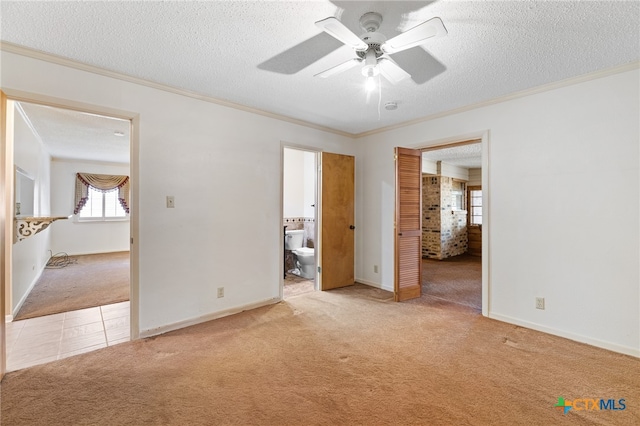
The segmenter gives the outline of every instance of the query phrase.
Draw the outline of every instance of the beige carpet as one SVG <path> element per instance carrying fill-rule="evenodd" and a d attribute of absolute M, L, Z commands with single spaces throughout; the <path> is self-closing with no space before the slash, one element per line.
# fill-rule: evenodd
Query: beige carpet
<path fill-rule="evenodd" d="M 481 317 L 472 309 L 453 304 L 444 307 L 434 303 L 394 303 L 390 293 L 357 284 L 351 288 L 303 294 L 281 303 L 180 330 L 154 338 L 125 343 L 116 346 L 7 374 L 1 386 L 2 425 L 462 425 L 640 425 L 640 360 L 582 344 Z M 559 398 L 626 398 L 628 408 L 623 411 L 571 411 L 565 415 L 553 407 Z"/>
<path fill-rule="evenodd" d="M 445 302 L 455 303 L 470 307 L 480 313 L 482 306 L 482 290 L 481 286 L 482 272 L 482 261 L 480 257 L 465 254 L 441 260 L 422 259 L 423 274 L 422 285 L 422 293 Z"/>
<path fill-rule="evenodd" d="M 105 305 L 129 300 L 130 284 L 129 263 L 129 252 L 112 253 L 76 256 L 70 256 L 76 261 L 63 268 L 55 269 L 45 269 L 14 319 L 19 320 L 97 306 Z"/>

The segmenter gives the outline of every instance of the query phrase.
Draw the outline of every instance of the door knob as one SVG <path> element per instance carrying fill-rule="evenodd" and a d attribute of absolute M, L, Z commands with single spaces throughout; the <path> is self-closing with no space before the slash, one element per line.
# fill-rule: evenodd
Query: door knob
<path fill-rule="evenodd" d="M 355 228 L 355 226 L 354 225 L 350 225 L 349 229 L 350 228 L 352 230 L 356 229 Z"/>

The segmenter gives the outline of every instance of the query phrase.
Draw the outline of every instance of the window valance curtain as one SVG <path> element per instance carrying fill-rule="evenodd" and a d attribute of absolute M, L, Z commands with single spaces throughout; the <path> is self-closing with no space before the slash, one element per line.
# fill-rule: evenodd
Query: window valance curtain
<path fill-rule="evenodd" d="M 118 198 L 121 205 L 124 210 L 129 214 L 129 177 L 120 175 L 110 175 L 83 173 L 76 173 L 75 196 L 75 203 L 74 214 L 78 214 L 87 201 L 88 197 L 89 187 L 102 192 L 118 190 Z"/>

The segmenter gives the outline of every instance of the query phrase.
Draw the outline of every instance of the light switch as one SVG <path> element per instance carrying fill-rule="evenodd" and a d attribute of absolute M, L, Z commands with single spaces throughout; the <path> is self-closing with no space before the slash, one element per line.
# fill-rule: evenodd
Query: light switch
<path fill-rule="evenodd" d="M 175 200 L 174 196 L 166 196 L 166 207 L 169 208 L 174 208 L 175 206 Z"/>

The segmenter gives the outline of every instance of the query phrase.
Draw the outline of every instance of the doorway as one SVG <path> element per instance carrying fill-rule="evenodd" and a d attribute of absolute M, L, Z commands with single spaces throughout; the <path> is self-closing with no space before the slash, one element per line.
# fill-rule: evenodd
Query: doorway
<path fill-rule="evenodd" d="M 295 293 L 300 294 L 320 290 L 325 291 L 353 285 L 355 281 L 355 156 L 318 151 L 309 148 L 282 145 L 282 215 L 281 230 L 283 231 L 282 250 L 283 279 L 280 294 L 282 299 L 293 295 L 285 293 L 288 277 L 293 274 L 292 280 L 306 279 L 305 290 Z M 307 215 L 301 218 L 292 216 L 290 212 Z M 289 202 L 302 207 L 292 208 Z M 300 164 L 305 165 L 300 173 Z M 301 184 L 308 189 L 300 189 Z M 294 238 L 299 239 L 294 244 Z"/>
<path fill-rule="evenodd" d="M 315 291 L 319 288 L 317 281 L 317 259 L 318 237 L 317 227 L 318 187 L 318 152 L 301 148 L 283 147 L 282 221 L 284 244 L 283 259 L 283 282 L 282 295 L 284 299 Z"/>
<path fill-rule="evenodd" d="M 452 305 L 464 306 L 480 313 L 483 307 L 481 230 L 482 226 L 482 139 L 475 139 L 422 150 L 422 173 L 423 189 L 422 220 L 422 264 L 424 272 L 422 283 L 423 295 L 442 305 Z"/>
<path fill-rule="evenodd" d="M 54 122 L 71 123 L 76 119 L 86 123 L 105 122 L 104 129 L 99 124 L 92 130 L 98 133 L 105 130 L 110 131 L 110 136 L 124 141 L 129 192 L 134 194 L 137 189 L 137 115 L 23 93 L 15 94 L 8 92 L 5 115 L 12 118 L 6 124 L 12 128 L 4 134 L 9 136 L 3 148 L 6 166 L 32 170 L 26 177 L 41 177 L 34 180 L 34 212 L 16 211 L 15 201 L 25 195 L 17 192 L 15 186 L 16 176 L 6 173 L 2 186 L 9 198 L 4 210 L 6 221 L 4 229 L 6 240 L 13 240 L 15 216 L 55 217 L 61 221 L 49 225 L 49 230 L 17 242 L 6 242 L 3 258 L 5 269 L 2 292 L 5 299 L 3 319 L 11 321 L 2 326 L 7 345 L 2 355 L 10 371 L 96 349 L 138 337 L 137 282 L 138 249 L 133 243 L 138 231 L 135 201 L 128 204 L 129 213 L 120 218 L 118 214 L 109 214 L 109 200 L 103 200 L 108 192 L 100 192 L 100 207 L 90 199 L 88 204 L 93 204 L 92 213 L 82 212 L 71 216 L 73 197 L 60 196 L 51 186 L 58 177 L 76 179 L 67 169 L 81 167 L 77 171 L 114 173 L 103 168 L 124 168 L 118 161 L 102 161 L 98 158 L 61 158 L 59 146 L 44 146 L 49 140 L 46 135 L 60 130 Z M 103 305 L 36 317 L 22 321 L 12 321 L 33 290 L 38 280 L 47 271 L 50 260 L 59 268 L 65 261 L 71 264 L 82 251 L 68 238 L 62 245 L 71 245 L 72 256 L 55 256 L 58 251 L 52 243 L 52 233 L 62 222 L 85 235 L 91 234 L 93 243 L 99 245 L 99 234 L 94 234 L 88 229 L 99 222 L 95 216 L 99 209 L 101 218 L 119 220 L 125 232 L 117 249 L 127 253 L 126 260 L 128 266 L 124 272 L 130 301 Z M 21 343 L 17 338 L 36 336 L 51 353 L 38 355 L 25 346 L 16 352 Z M 29 155 L 34 153 L 34 147 L 47 153 L 35 162 Z M 96 338 L 101 334 L 106 337 L 104 342 L 92 341 L 86 334 L 94 333 Z M 56 198 L 68 198 L 63 212 L 56 204 Z M 84 336 L 83 343 L 72 341 L 74 335 Z M 74 188 L 65 184 L 64 192 L 74 193 Z M 77 154 L 83 147 L 69 149 Z M 95 134 L 90 140 L 101 140 Z M 103 170 L 89 170 L 93 166 Z M 95 247 L 84 250 L 95 252 Z M 66 229 L 63 233 L 67 238 L 69 234 Z M 25 133 L 28 140 L 25 146 Z"/>

